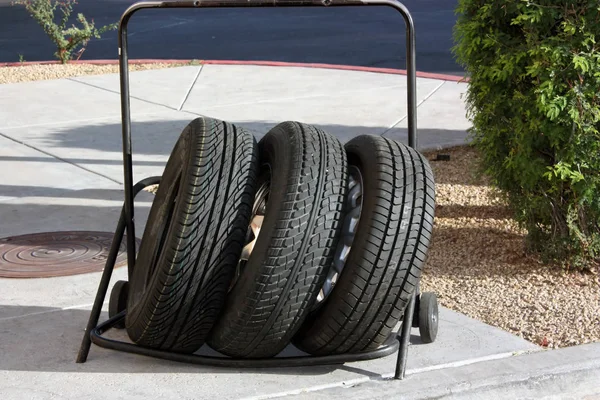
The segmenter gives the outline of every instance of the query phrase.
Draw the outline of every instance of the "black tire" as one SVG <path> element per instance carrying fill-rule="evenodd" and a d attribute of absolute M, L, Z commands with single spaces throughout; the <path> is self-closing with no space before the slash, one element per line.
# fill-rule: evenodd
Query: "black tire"
<path fill-rule="evenodd" d="M 436 293 L 426 292 L 421 294 L 420 299 L 420 306 L 418 310 L 419 320 L 419 331 L 421 339 L 423 343 L 433 343 L 437 337 L 439 316 L 438 315 L 438 305 Z"/>
<path fill-rule="evenodd" d="M 129 285 L 128 281 L 120 281 L 122 280 L 116 282 L 111 291 L 108 310 L 109 318 L 113 317 L 121 312 L 126 309 L 127 305 L 127 301 Z M 113 328 L 120 329 L 125 329 L 125 324 L 124 319 L 115 324 Z"/>
<path fill-rule="evenodd" d="M 260 233 L 246 264 L 228 296 L 224 312 L 215 326 L 208 342 L 213 349 L 232 357 L 263 358 L 275 356 L 287 346 L 314 303 L 333 260 L 332 255 L 339 237 L 342 212 L 347 189 L 347 163 L 342 144 L 334 137 L 314 127 L 296 122 L 284 122 L 273 128 L 259 143 L 260 155 L 264 171 L 270 171 L 270 192 Z"/>
<path fill-rule="evenodd" d="M 149 215 L 131 280 L 126 319 L 126 329 L 131 340 L 142 346 L 184 353 L 194 352 L 204 343 L 222 307 L 243 247 L 254 197 L 258 167 L 258 149 L 254 137 L 244 130 L 226 122 L 208 118 L 197 118 L 184 129 L 169 158 Z"/>
<path fill-rule="evenodd" d="M 293 342 L 300 348 L 311 354 L 320 355 L 367 351 L 380 347 L 386 340 L 403 315 L 404 310 L 420 278 L 421 269 L 425 261 L 433 226 L 435 189 L 432 171 L 426 159 L 416 151 L 398 142 L 379 136 L 364 135 L 355 138 L 346 144 L 349 165 L 358 166 L 363 178 L 362 207 L 357 230 L 343 270 L 331 292 L 319 309 L 309 317 Z"/>

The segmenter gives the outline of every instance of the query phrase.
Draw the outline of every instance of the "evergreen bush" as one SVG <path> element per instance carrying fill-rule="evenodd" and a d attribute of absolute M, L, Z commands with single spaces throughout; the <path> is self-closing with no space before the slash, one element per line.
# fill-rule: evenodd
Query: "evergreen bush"
<path fill-rule="evenodd" d="M 546 261 L 558 261 L 568 266 L 589 267 L 600 261 L 600 2 L 588 0 L 459 0 L 454 36 L 456 45 L 453 50 L 458 60 L 465 68 L 470 80 L 466 98 L 467 114 L 473 125 L 470 134 L 473 144 L 482 153 L 482 169 L 505 194 L 517 220 L 527 230 L 530 249 L 539 251 Z"/>

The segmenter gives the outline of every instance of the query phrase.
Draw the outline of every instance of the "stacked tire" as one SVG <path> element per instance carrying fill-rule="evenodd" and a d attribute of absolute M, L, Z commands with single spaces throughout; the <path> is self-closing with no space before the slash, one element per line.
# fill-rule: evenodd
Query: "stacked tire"
<path fill-rule="evenodd" d="M 220 120 L 201 117 L 191 122 L 182 133 L 169 158 L 146 224 L 132 276 L 118 302 L 127 308 L 124 326 L 131 340 L 143 347 L 190 354 L 206 344 L 224 355 L 237 358 L 265 358 L 275 356 L 291 343 L 307 353 L 318 355 L 352 353 L 373 350 L 383 345 L 402 317 L 407 304 L 417 287 L 433 229 L 435 191 L 431 167 L 420 153 L 396 141 L 379 136 L 361 135 L 344 144 L 319 128 L 298 122 L 284 122 L 274 127 L 257 143 L 254 137 L 241 127 Z"/>

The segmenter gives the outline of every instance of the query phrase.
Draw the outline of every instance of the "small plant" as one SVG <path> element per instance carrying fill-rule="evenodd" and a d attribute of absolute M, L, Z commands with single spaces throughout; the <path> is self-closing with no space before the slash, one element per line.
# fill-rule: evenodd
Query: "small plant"
<path fill-rule="evenodd" d="M 546 260 L 561 262 L 568 266 L 589 267 L 600 261 L 600 10 L 597 0 L 459 0 L 459 17 L 455 29 L 456 44 L 454 51 L 470 76 L 467 100 L 468 114 L 473 123 L 472 136 L 474 145 L 481 151 L 485 171 L 507 196 L 516 218 L 527 231 L 530 248 L 540 252 Z"/>
<path fill-rule="evenodd" d="M 18 57 L 19 55 L 19 61 L 20 63 L 24 63 L 25 61 L 23 54 L 19 54 Z"/>
<path fill-rule="evenodd" d="M 71 25 L 71 27 L 67 28 L 68 21 L 73 11 L 73 5 L 77 4 L 76 0 L 16 0 L 11 4 L 16 5 L 22 5 L 37 22 L 42 27 L 44 31 L 56 45 L 57 49 L 55 56 L 64 64 L 71 60 L 76 50 L 79 49 L 75 54 L 78 60 L 85 50 L 88 43 L 91 38 L 99 38 L 105 31 L 117 29 L 118 23 L 107 25 L 99 29 L 95 27 L 93 19 L 90 23 L 81 12 L 76 16 L 80 26 Z M 58 23 L 55 20 L 55 12 L 58 7 L 63 16 Z"/>

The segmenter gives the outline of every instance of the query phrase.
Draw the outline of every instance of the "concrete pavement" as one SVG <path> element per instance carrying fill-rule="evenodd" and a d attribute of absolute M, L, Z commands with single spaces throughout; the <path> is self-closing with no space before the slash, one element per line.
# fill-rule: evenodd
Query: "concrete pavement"
<path fill-rule="evenodd" d="M 253 399 L 355 393 L 351 398 L 366 398 L 371 384 L 388 389 L 396 388 L 410 399 L 432 385 L 432 379 L 442 372 L 449 388 L 467 376 L 451 372 L 466 367 L 500 372 L 505 359 L 524 360 L 542 349 L 511 334 L 446 309 L 440 311 L 440 333 L 435 344 L 421 345 L 415 329 L 409 353 L 409 380 L 398 383 L 381 382 L 394 371 L 394 357 L 339 366 L 288 369 L 236 370 L 192 366 L 115 352 L 93 346 L 87 364 L 73 363 L 101 274 L 93 273 L 68 277 L 39 279 L 0 279 L 0 392 L 6 399 L 36 398 L 135 398 Z M 120 123 L 120 106 L 117 74 L 0 86 L 0 172 L 0 237 L 57 230 L 81 230 L 114 231 L 123 198 Z M 278 122 L 291 119 L 318 125 L 345 141 L 361 133 L 379 134 L 406 141 L 406 78 L 400 75 L 294 67 L 271 67 L 207 65 L 131 73 L 134 167 L 135 180 L 162 173 L 166 159 L 183 127 L 198 115 L 226 119 L 251 129 L 258 139 Z M 467 89 L 465 83 L 419 78 L 418 87 L 420 149 L 435 148 L 464 143 L 468 126 L 461 94 Z M 142 191 L 135 206 L 139 236 L 153 197 Z M 126 277 L 126 268 L 118 268 L 113 275 L 113 282 Z M 591 346 L 588 357 L 600 359 L 600 348 Z M 343 387 L 366 387 L 367 391 L 346 391 Z M 112 334 L 125 339 L 125 332 L 119 331 Z"/>

